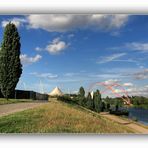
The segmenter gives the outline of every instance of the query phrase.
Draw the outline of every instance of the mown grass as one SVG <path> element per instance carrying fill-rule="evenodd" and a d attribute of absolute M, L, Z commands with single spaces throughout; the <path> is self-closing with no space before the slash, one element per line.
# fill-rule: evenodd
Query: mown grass
<path fill-rule="evenodd" d="M 0 132 L 3 133 L 133 133 L 130 129 L 119 124 L 102 117 L 99 115 L 94 114 L 91 112 L 85 110 L 77 106 L 71 105 L 61 102 L 55 101 L 54 103 L 53 101 L 46 104 L 37 108 L 28 110 L 10 115 L 6 116 L 0 118 Z"/>
<path fill-rule="evenodd" d="M 32 102 L 31 98 L 30 100 L 28 99 L 10 99 L 0 98 L 0 105 L 9 104 L 15 103 L 28 102 Z"/>

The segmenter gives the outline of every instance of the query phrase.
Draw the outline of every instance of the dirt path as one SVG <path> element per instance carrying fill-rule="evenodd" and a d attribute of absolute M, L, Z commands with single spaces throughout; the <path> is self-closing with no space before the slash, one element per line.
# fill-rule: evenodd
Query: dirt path
<path fill-rule="evenodd" d="M 148 134 L 148 129 L 141 126 L 135 123 L 131 120 L 125 120 L 117 116 L 109 114 L 110 113 L 100 113 L 101 116 L 102 114 L 102 116 L 112 120 L 119 123 L 120 124 L 124 125 L 132 129 L 137 133 L 140 134 L 138 133 L 143 134 Z"/>
<path fill-rule="evenodd" d="M 28 102 L 24 103 L 20 103 L 10 104 L 0 105 L 0 117 L 11 114 L 17 112 L 22 111 L 33 108 L 37 107 L 46 103 L 47 102 L 31 102 L 27 103 Z"/>

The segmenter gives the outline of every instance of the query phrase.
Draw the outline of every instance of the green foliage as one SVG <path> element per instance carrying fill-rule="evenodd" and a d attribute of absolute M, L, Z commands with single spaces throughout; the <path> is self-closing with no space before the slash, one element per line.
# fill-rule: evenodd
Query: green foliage
<path fill-rule="evenodd" d="M 93 102 L 90 92 L 89 92 L 87 97 L 86 106 L 87 108 L 92 110 L 93 108 Z"/>
<path fill-rule="evenodd" d="M 111 104 L 107 103 L 107 108 L 106 106 L 108 112 L 110 109 L 110 105 Z"/>
<path fill-rule="evenodd" d="M 20 60 L 20 49 L 21 45 L 20 42 L 20 38 L 19 34 L 15 25 L 11 23 L 7 24 L 9 25 L 6 25 L 4 32 L 3 40 L 1 45 L 0 56 L 0 85 L 1 91 L 4 97 L 7 98 L 13 93 L 21 75 L 22 71 L 22 66 Z"/>
<path fill-rule="evenodd" d="M 81 86 L 79 90 L 79 95 L 83 97 L 85 96 L 85 91 L 83 87 Z"/>
<path fill-rule="evenodd" d="M 94 94 L 93 99 L 93 101 L 94 111 L 99 112 L 101 111 L 101 95 L 98 89 Z"/>
<path fill-rule="evenodd" d="M 104 101 L 101 101 L 101 112 L 105 111 L 106 109 L 106 105 Z"/>
<path fill-rule="evenodd" d="M 133 107 L 139 108 L 148 109 L 148 98 L 147 97 L 139 96 L 133 96 L 130 98 L 132 105 L 133 103 Z"/>
<path fill-rule="evenodd" d="M 63 95 L 61 96 L 57 96 L 57 100 L 58 100 L 71 104 L 77 103 L 78 100 L 76 99 L 77 97 L 74 98 L 68 95 Z"/>
<path fill-rule="evenodd" d="M 78 95 L 79 96 L 79 100 L 78 104 L 84 106 L 85 104 L 85 100 L 86 102 L 85 97 L 85 91 L 83 87 L 80 87 Z"/>

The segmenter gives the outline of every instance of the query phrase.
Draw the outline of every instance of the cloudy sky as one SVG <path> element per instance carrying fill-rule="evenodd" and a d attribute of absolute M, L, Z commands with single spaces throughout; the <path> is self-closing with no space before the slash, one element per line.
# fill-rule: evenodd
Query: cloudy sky
<path fill-rule="evenodd" d="M 0 41 L 2 41 L 4 28 L 9 21 L 10 21 L 16 25 L 19 31 L 21 38 L 21 56 L 20 56 L 23 66 L 23 73 L 17 87 L 19 89 L 32 90 L 40 92 L 49 92 L 56 86 L 60 87 L 65 92 L 76 92 L 80 86 L 84 86 L 88 90 L 93 83 L 99 82 L 103 82 L 109 85 L 115 82 L 118 83 L 125 88 L 130 95 L 148 95 L 148 16 L 110 15 L 101 15 L 97 14 L 91 15 L 53 15 L 32 15 L 12 16 L 14 15 L 6 16 L 0 16 Z M 121 88 L 119 87 L 114 88 L 117 93 L 121 93 Z M 112 95 L 110 91 L 106 91 L 105 95 Z M 104 90 L 105 88 L 98 86 L 98 88 Z"/>

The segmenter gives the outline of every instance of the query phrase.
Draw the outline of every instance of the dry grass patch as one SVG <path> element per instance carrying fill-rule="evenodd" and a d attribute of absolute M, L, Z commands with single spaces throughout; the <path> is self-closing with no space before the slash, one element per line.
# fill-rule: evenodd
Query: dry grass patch
<path fill-rule="evenodd" d="M 50 102 L 47 104 L 34 109 L 32 109 L 3 117 L 0 118 L 0 132 L 3 133 L 133 133 L 130 129 L 123 126 L 119 124 L 104 118 L 99 115 L 96 116 L 95 114 L 91 113 L 82 109 L 75 105 L 70 105 L 62 102 L 54 101 L 55 102 Z"/>

